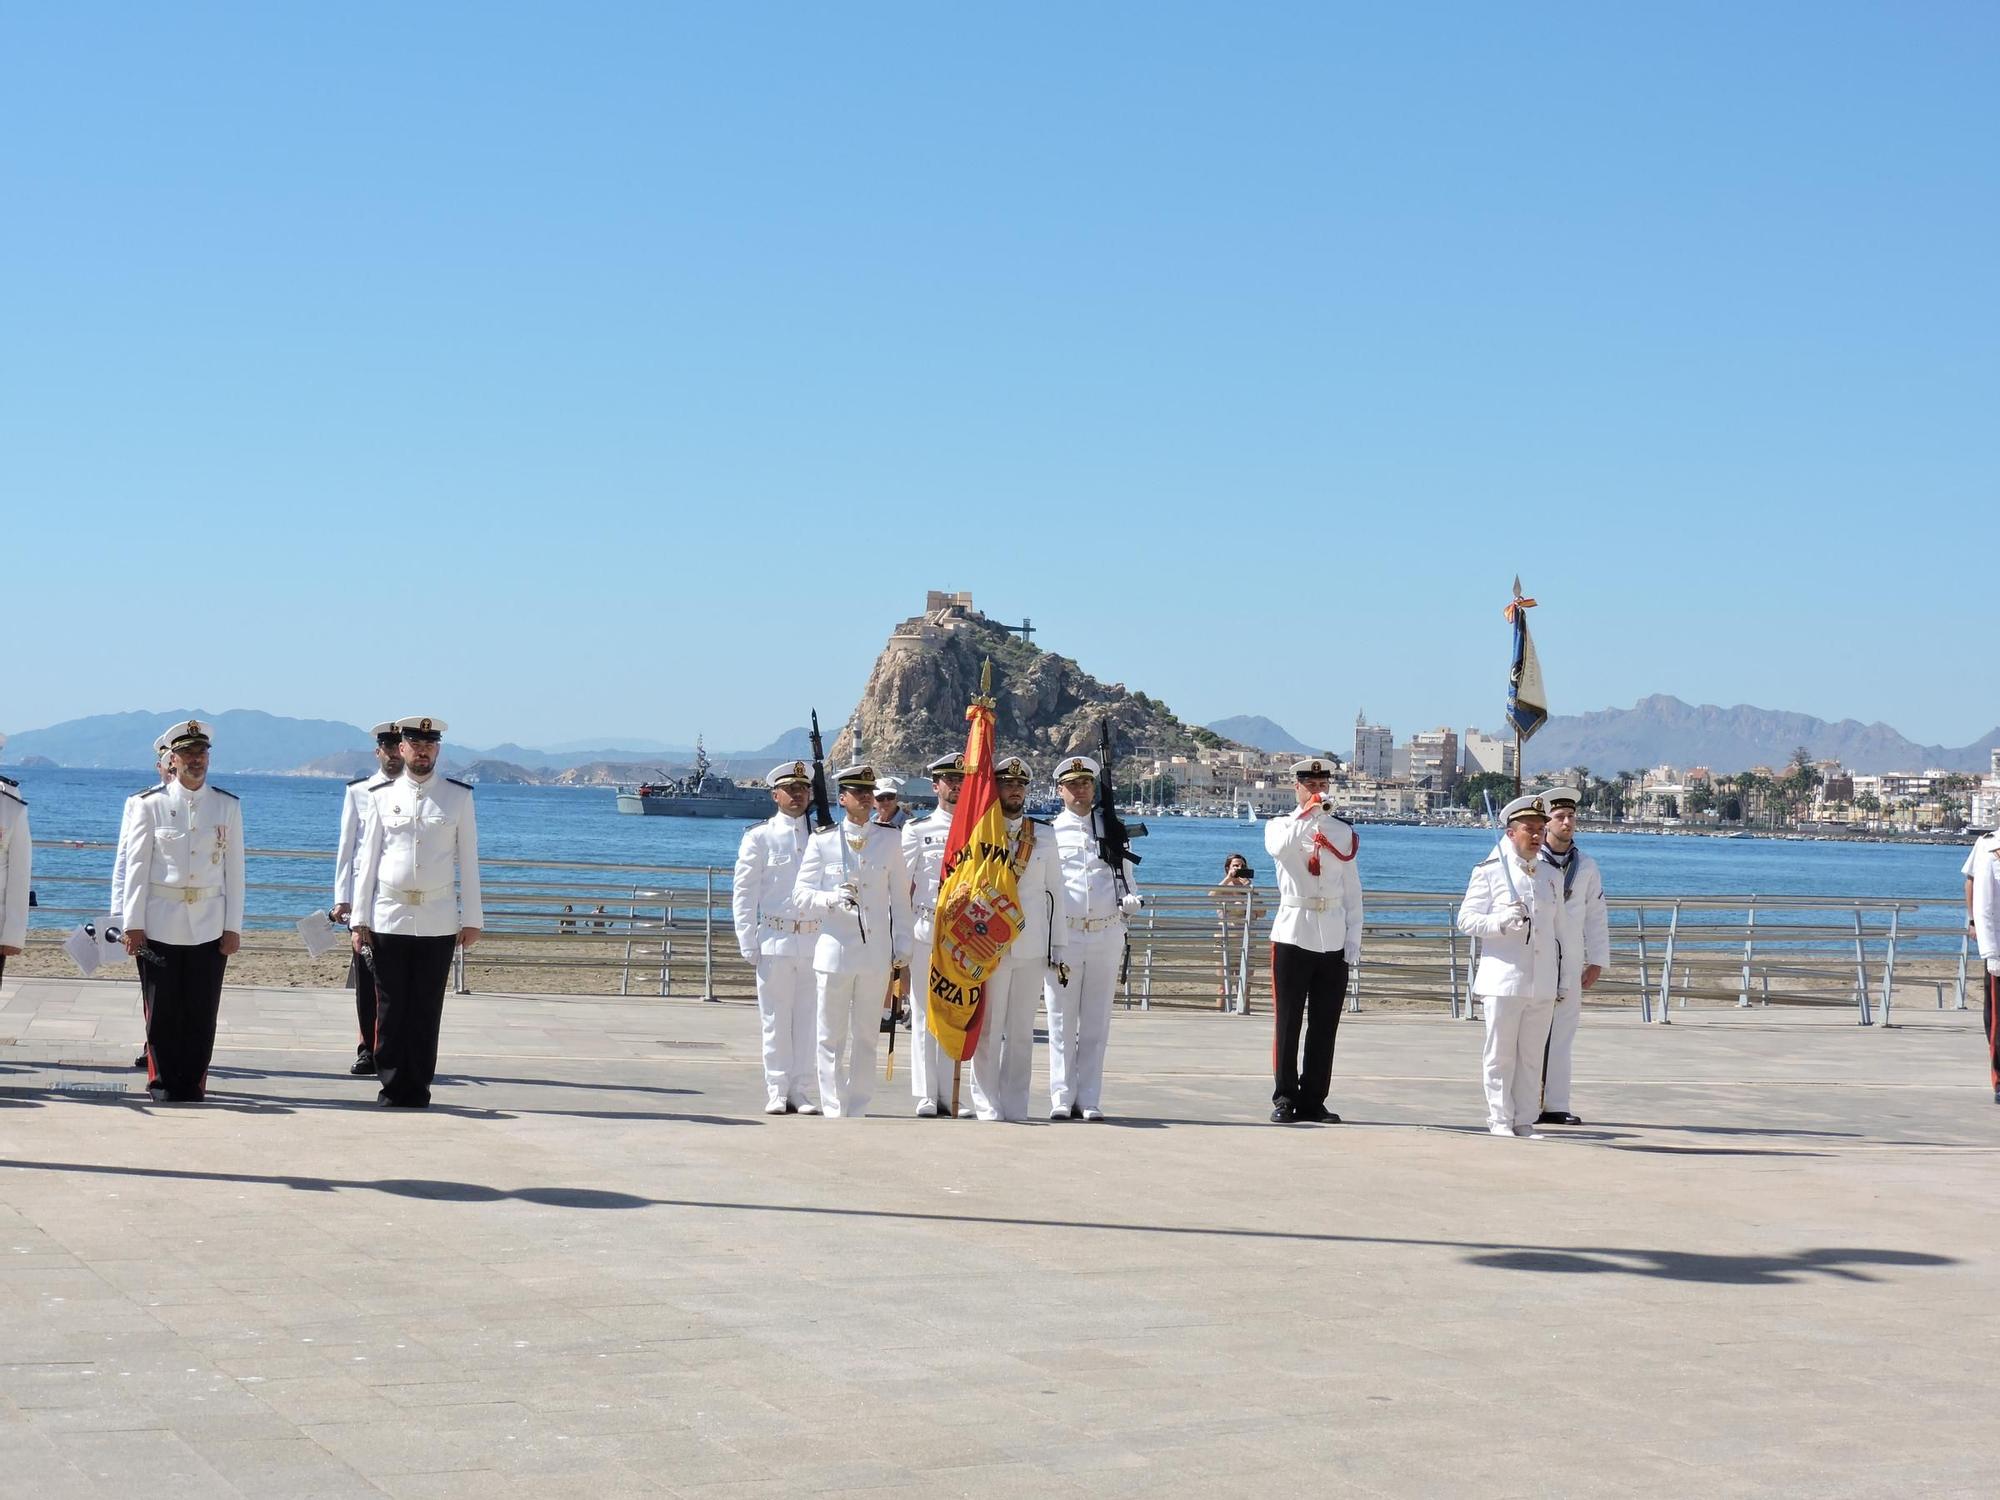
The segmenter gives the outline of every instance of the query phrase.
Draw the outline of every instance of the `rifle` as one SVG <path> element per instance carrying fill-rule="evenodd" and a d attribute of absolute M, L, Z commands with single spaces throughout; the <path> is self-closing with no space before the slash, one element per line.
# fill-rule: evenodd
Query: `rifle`
<path fill-rule="evenodd" d="M 817 831 L 823 832 L 835 827 L 828 796 L 822 738 L 815 708 L 810 713 L 809 739 L 813 758 L 812 797 L 812 814 Z M 852 883 L 851 860 L 845 835 L 843 831 L 839 835 L 843 873 L 848 882 Z M 857 898 L 854 910 L 861 942 L 865 945 L 867 940 Z"/>
<path fill-rule="evenodd" d="M 1136 866 L 1142 859 L 1129 849 L 1133 835 L 1117 812 L 1112 781 L 1112 743 L 1108 721 L 1100 721 L 1100 752 L 1101 770 L 1097 787 L 1098 855 L 1110 868 L 1121 894 L 1128 893 L 1124 866 L 1127 861 Z"/>

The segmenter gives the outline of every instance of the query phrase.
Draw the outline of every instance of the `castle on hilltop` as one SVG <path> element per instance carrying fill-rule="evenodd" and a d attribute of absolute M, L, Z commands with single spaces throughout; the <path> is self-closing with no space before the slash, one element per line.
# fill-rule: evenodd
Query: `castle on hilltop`
<path fill-rule="evenodd" d="M 1033 634 L 1032 621 L 1026 618 L 1018 625 L 1007 625 L 994 621 L 976 609 L 971 591 L 927 590 L 924 611 L 899 623 L 890 634 L 887 650 L 892 654 L 938 647 L 949 634 L 970 628 L 981 628 L 1006 632 L 1031 643 Z"/>

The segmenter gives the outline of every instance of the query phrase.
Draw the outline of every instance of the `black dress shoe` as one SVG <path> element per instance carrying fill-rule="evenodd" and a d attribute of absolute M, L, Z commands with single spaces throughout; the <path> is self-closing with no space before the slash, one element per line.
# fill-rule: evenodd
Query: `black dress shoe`
<path fill-rule="evenodd" d="M 137 1069 L 144 1069 L 148 1067 L 148 1057 L 146 1053 L 142 1052 L 133 1060 L 133 1067 Z M 2000 1099 L 2000 1091 L 1996 1091 L 1996 1099 Z"/>
<path fill-rule="evenodd" d="M 1573 1114 L 1563 1111 L 1544 1110 L 1537 1117 L 1535 1123 L 1539 1125 L 1557 1124 L 1562 1125 L 1580 1125 L 1584 1122 Z"/>
<path fill-rule="evenodd" d="M 1083 1118 L 1083 1111 L 1081 1105 L 1073 1102 L 1069 1109 L 1069 1118 L 1073 1120 L 1079 1120 Z"/>
<path fill-rule="evenodd" d="M 1321 1106 L 1299 1112 L 1298 1119 L 1310 1123 L 1335 1124 L 1342 1123 L 1340 1115 Z"/>
<path fill-rule="evenodd" d="M 1295 1123 L 1298 1117 L 1295 1107 L 1290 1102 L 1281 1102 L 1272 1109 L 1269 1120 L 1274 1123 Z"/>
<path fill-rule="evenodd" d="M 372 1054 L 368 1052 L 361 1052 L 349 1069 L 350 1075 L 355 1076 L 374 1076 L 377 1072 L 377 1066 Z"/>

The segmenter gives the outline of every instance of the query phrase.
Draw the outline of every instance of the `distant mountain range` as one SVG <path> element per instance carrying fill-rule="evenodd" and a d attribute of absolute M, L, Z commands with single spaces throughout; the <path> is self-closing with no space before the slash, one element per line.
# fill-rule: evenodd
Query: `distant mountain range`
<path fill-rule="evenodd" d="M 1866 773 L 1934 768 L 1974 772 L 1988 771 L 1992 749 L 2000 743 L 2000 727 L 1967 747 L 1917 744 L 1883 723 L 1863 724 L 1853 719 L 1831 722 L 1808 715 L 1746 706 L 1691 705 L 1666 694 L 1642 698 L 1634 707 L 1550 718 L 1524 748 L 1524 768 L 1529 771 L 1552 771 L 1582 765 L 1607 778 L 1622 769 L 1642 769 L 1663 763 L 1682 768 L 1703 764 L 1716 773 L 1737 772 L 1761 765 L 1782 768 L 1802 744 L 1817 758 L 1838 760 L 1850 770 Z"/>
<path fill-rule="evenodd" d="M 372 738 L 364 728 L 335 721 L 293 718 L 238 708 L 214 713 L 198 708 L 171 708 L 94 715 L 9 735 L 4 758 L 16 766 L 34 757 L 63 767 L 141 769 L 151 760 L 151 740 L 168 725 L 191 717 L 213 727 L 212 767 L 216 773 L 261 772 L 352 776 L 373 766 Z M 547 750 L 511 744 L 480 748 L 446 740 L 446 767 L 463 767 L 480 760 L 551 772 L 600 763 L 615 765 L 681 766 L 693 760 L 694 746 L 665 746 L 656 740 L 636 739 L 589 746 L 577 742 Z M 787 731 L 765 746 L 747 750 L 708 752 L 718 770 L 733 775 L 763 774 L 774 762 L 808 753 L 808 733 L 803 727 Z"/>
<path fill-rule="evenodd" d="M 1294 753 L 1308 755 L 1333 749 L 1345 759 L 1347 751 L 1341 747 L 1313 746 L 1300 741 L 1271 719 L 1256 715 L 1238 715 L 1209 723 L 1205 727 L 1226 739 L 1266 751 Z"/>

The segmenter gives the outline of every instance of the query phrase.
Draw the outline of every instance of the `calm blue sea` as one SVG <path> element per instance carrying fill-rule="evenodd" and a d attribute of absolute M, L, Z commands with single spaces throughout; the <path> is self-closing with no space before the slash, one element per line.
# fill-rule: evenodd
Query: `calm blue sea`
<path fill-rule="evenodd" d="M 1917 897 L 1945 901 L 1959 900 L 1963 847 L 1881 843 L 1813 843 L 1585 832 L 1581 841 L 1598 859 L 1612 894 L 1659 896 L 1718 894 Z M 744 825 L 740 822 L 618 815 L 611 788 L 576 789 L 487 785 L 477 791 L 482 856 L 547 864 L 540 870 L 488 869 L 488 889 L 532 881 L 557 864 L 715 866 L 722 891 Z M 149 784 L 146 772 L 24 768 L 14 773 L 31 805 L 42 925 L 72 924 L 58 909 L 95 906 L 107 899 L 110 852 L 65 845 L 115 842 L 122 799 Z M 242 800 L 247 845 L 253 849 L 309 851 L 304 857 L 252 860 L 253 913 L 267 924 L 330 902 L 332 856 L 344 787 L 334 780 L 243 775 L 217 779 Z M 1362 879 L 1368 891 L 1462 891 L 1469 868 L 1491 848 L 1492 835 L 1482 831 L 1373 825 L 1362 830 Z M 1272 878 L 1260 826 L 1171 817 L 1148 819 L 1150 834 L 1138 844 L 1142 883 L 1208 884 L 1231 851 L 1243 852 L 1266 885 Z M 564 882 L 596 882 L 609 899 L 630 889 L 634 878 L 626 871 L 561 871 Z"/>

